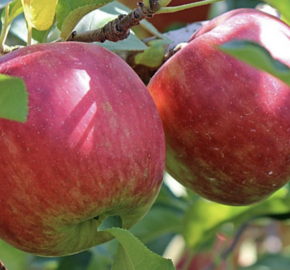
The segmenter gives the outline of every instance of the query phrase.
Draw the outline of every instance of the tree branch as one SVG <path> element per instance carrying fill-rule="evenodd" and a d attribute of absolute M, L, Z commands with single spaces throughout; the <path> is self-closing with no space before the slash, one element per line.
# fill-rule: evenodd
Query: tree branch
<path fill-rule="evenodd" d="M 4 265 L 0 259 L 0 270 L 8 270 Z"/>
<path fill-rule="evenodd" d="M 150 7 L 146 7 L 143 2 L 138 2 L 138 7 L 131 12 L 127 15 L 119 15 L 116 19 L 111 21 L 99 29 L 88 31 L 83 32 L 79 34 L 74 31 L 67 40 L 68 41 L 91 42 L 103 42 L 107 40 L 115 42 L 126 39 L 130 33 L 130 29 L 135 26 L 138 25 L 141 20 L 152 17 L 157 10 L 159 9 L 159 5 L 158 0 L 150 0 Z"/>

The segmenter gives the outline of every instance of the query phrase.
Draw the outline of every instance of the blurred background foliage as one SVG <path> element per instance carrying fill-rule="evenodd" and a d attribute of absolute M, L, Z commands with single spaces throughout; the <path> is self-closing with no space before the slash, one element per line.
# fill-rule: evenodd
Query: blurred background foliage
<path fill-rule="evenodd" d="M 207 201 L 186 190 L 167 174 L 165 174 L 163 186 L 155 203 L 145 218 L 132 228 L 131 232 L 151 250 L 156 253 L 173 260 L 177 270 L 209 270 L 213 269 L 248 270 L 288 270 L 290 263 L 290 229 L 289 225 L 290 213 L 290 200 L 289 185 L 285 186 L 264 202 L 252 206 L 242 207 L 230 207 Z M 118 242 L 115 240 L 75 255 L 58 258 L 42 258 L 17 250 L 0 240 L 0 257 L 8 269 L 13 270 L 105 270 L 110 269 L 116 253 Z M 191 22 L 211 19 L 229 10 L 244 7 L 254 7 L 265 2 L 253 0 L 230 0 L 221 2 L 208 6 L 189 10 L 184 13 L 162 15 L 161 20 L 156 19 L 148 20 L 161 32 L 172 30 Z M 19 17 L 14 21 L 8 39 L 8 44 L 25 44 L 26 34 L 26 26 L 23 22 L 23 18 Z M 130 8 L 135 8 L 136 0 L 119 0 Z M 43 36 L 41 32 L 34 32 L 34 39 L 40 41 Z M 149 36 L 143 28 L 139 33 L 139 38 Z M 0 10 L 7 4 L 10 0 L 0 0 Z M 173 0 L 171 4 L 176 5 L 183 4 L 185 0 Z M 58 33 L 53 31 L 49 39 L 53 40 L 57 38 Z"/>
<path fill-rule="evenodd" d="M 290 195 L 288 185 L 278 191 L 264 202 L 252 206 L 238 207 L 225 206 L 205 200 L 186 190 L 168 175 L 165 175 L 161 191 L 155 203 L 149 212 L 131 231 L 141 241 L 153 252 L 173 260 L 177 270 L 187 269 L 192 270 L 226 269 L 235 270 L 278 270 L 289 269 L 290 257 L 290 229 L 288 220 L 290 216 Z M 114 240 L 76 255 L 58 258 L 45 258 L 31 255 L 16 249 L 0 240 L 1 259 L 8 269 L 31 270 L 110 270 L 116 253 L 118 242 Z"/>

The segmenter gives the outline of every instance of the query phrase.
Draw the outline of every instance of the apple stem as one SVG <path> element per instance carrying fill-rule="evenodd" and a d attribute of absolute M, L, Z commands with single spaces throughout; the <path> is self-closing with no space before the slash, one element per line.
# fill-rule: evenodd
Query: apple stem
<path fill-rule="evenodd" d="M 0 270 L 8 270 L 4 265 L 0 259 Z"/>
<path fill-rule="evenodd" d="M 203 0 L 205 1 L 196 2 L 182 5 L 178 6 L 164 7 L 160 7 L 160 9 L 155 12 L 155 14 L 159 14 L 172 13 L 184 10 L 191 8 L 200 6 L 214 3 L 222 1 L 225 1 L 223 0 Z"/>
<path fill-rule="evenodd" d="M 90 31 L 86 31 L 78 34 L 79 33 L 74 32 L 70 35 L 66 41 L 92 42 L 103 42 L 107 40 L 115 42 L 125 39 L 129 36 L 131 28 L 139 24 L 140 21 L 146 18 L 149 18 L 153 16 L 155 12 L 159 9 L 159 5 L 158 0 L 150 0 L 150 7 L 148 7 L 142 2 L 138 2 L 138 7 L 128 14 L 126 15 L 120 15 L 115 19 L 111 21 L 102 27 L 98 29 Z"/>
<path fill-rule="evenodd" d="M 30 46 L 31 45 L 32 37 L 32 28 L 30 24 L 28 24 L 27 40 L 27 46 Z"/>

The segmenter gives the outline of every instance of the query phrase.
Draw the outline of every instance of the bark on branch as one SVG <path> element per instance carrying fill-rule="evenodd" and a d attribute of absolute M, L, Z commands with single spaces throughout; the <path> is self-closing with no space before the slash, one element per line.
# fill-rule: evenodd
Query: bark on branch
<path fill-rule="evenodd" d="M 8 270 L 4 265 L 0 259 L 0 270 Z"/>
<path fill-rule="evenodd" d="M 80 33 L 73 32 L 67 40 L 68 41 L 91 42 L 103 42 L 107 40 L 115 42 L 126 39 L 130 33 L 130 29 L 135 26 L 138 25 L 141 20 L 152 17 L 157 10 L 159 9 L 159 5 L 158 0 L 150 0 L 150 8 L 146 7 L 143 2 L 138 2 L 138 7 L 131 12 L 127 15 L 119 15 L 116 19 L 111 21 L 102 27 L 98 29 L 84 32 Z"/>

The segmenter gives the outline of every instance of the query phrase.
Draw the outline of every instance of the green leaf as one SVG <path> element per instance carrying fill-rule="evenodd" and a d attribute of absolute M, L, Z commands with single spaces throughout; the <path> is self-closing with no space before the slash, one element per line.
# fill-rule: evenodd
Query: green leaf
<path fill-rule="evenodd" d="M 66 40 L 80 20 L 87 14 L 94 10 L 99 8 L 104 5 L 105 5 L 113 0 L 59 0 L 56 11 L 56 16 L 57 26 L 61 31 L 60 37 Z"/>
<path fill-rule="evenodd" d="M 267 254 L 269 255 L 265 255 L 258 259 L 258 261 L 254 264 L 250 266 L 246 267 L 240 268 L 240 270 L 289 270 L 290 261 L 289 257 L 284 255 L 278 254 Z"/>
<path fill-rule="evenodd" d="M 21 0 L 22 2 L 26 20 L 28 25 L 38 30 L 43 31 L 49 29 L 53 23 L 55 15 L 56 7 L 58 0 Z"/>
<path fill-rule="evenodd" d="M 198 249 L 211 240 L 221 226 L 223 224 L 231 222 L 236 226 L 239 226 L 252 218 L 268 214 L 279 214 L 289 212 L 290 208 L 290 198 L 286 196 L 286 188 L 282 188 L 271 196 L 270 198 L 258 204 L 251 206 L 236 207 L 223 205 L 201 199 L 191 206 L 185 216 L 184 227 L 183 234 L 188 246 Z"/>
<path fill-rule="evenodd" d="M 272 6 L 273 7 L 277 9 L 280 14 L 281 14 L 285 21 L 286 22 L 289 24 L 290 22 L 290 1 L 288 0 L 263 0 Z"/>
<path fill-rule="evenodd" d="M 155 40 L 148 42 L 149 46 L 144 52 L 140 53 L 135 56 L 135 63 L 138 64 L 154 68 L 155 67 L 159 67 L 162 63 L 164 56 L 165 52 L 165 48 L 164 45 L 169 43 L 167 41 L 163 40 Z"/>
<path fill-rule="evenodd" d="M 141 242 L 133 235 L 128 231 L 124 229 L 118 228 L 113 228 L 111 229 L 107 229 L 106 231 L 113 235 L 120 243 L 115 260 L 112 267 L 112 270 L 166 270 L 173 270 L 175 269 L 171 260 L 166 259 L 152 252 Z"/>
<path fill-rule="evenodd" d="M 57 270 L 83 270 L 87 269 L 89 265 L 92 258 L 92 253 L 88 251 L 84 251 L 86 252 L 81 252 L 81 253 L 70 256 L 62 257 L 58 266 Z"/>
<path fill-rule="evenodd" d="M 290 86 L 290 68 L 281 62 L 273 58 L 268 50 L 256 43 L 250 41 L 242 40 L 234 40 L 223 44 L 218 48 L 226 53 L 235 57 L 256 68 L 267 72 L 276 77 L 285 83 Z"/>
<path fill-rule="evenodd" d="M 56 29 L 55 28 L 55 27 L 54 23 L 51 27 L 46 30 L 41 31 L 34 28 L 32 30 L 32 38 L 39 43 L 46 43 L 47 41 L 48 35 L 51 34 L 52 30 Z"/>
<path fill-rule="evenodd" d="M 111 241 L 110 241 L 103 244 L 90 249 L 89 251 L 92 253 L 92 259 L 90 260 L 90 264 L 87 270 L 94 270 L 101 269 L 99 270 L 106 269 L 111 269 L 111 266 L 114 258 L 116 254 L 118 245 L 118 241 L 116 239 Z"/>
<path fill-rule="evenodd" d="M 137 236 L 143 243 L 148 243 L 159 237 L 168 233 L 174 233 L 176 234 L 181 232 L 182 217 L 182 213 L 178 213 L 175 209 L 173 209 L 168 206 L 168 208 L 164 207 L 157 206 L 153 206 L 152 208 L 142 220 L 130 230 L 133 234 Z"/>
<path fill-rule="evenodd" d="M 9 8 L 9 13 L 8 24 L 10 24 L 13 20 L 13 19 L 19 15 L 23 12 L 23 8 L 22 5 L 21 0 L 15 0 L 13 1 L 7 5 L 2 13 L 1 18 L 1 22 L 4 23 L 5 19 L 5 9 Z"/>
<path fill-rule="evenodd" d="M 6 6 L 3 11 L 2 9 L 1 18 L 1 26 L 0 45 L 0 50 L 4 49 L 2 47 L 3 45 L 6 41 L 7 36 L 10 29 L 11 24 L 14 18 L 15 18 L 24 11 L 22 5 L 21 0 L 15 0 L 10 3 L 6 5 Z"/>
<path fill-rule="evenodd" d="M 5 241 L 0 240 L 0 258 L 1 260 L 4 264 L 7 269 L 25 270 L 29 269 L 29 265 L 28 254 L 13 247 L 4 242 Z"/>
<path fill-rule="evenodd" d="M 122 221 L 121 217 L 117 215 L 112 215 L 114 216 L 110 216 L 104 220 L 100 226 L 98 228 L 99 231 L 103 231 L 104 230 L 113 228 L 117 227 L 118 228 L 122 228 Z"/>
<path fill-rule="evenodd" d="M 185 211 L 188 207 L 188 204 L 181 198 L 176 197 L 164 183 L 155 202 L 152 207 L 143 219 L 132 228 L 130 230 L 138 239 L 147 245 L 149 243 L 167 234 L 177 234 L 181 232 L 183 218 Z"/>
<path fill-rule="evenodd" d="M 25 122 L 27 120 L 28 108 L 28 95 L 25 84 L 22 79 L 0 74 L 0 117 L 21 122 Z"/>
<path fill-rule="evenodd" d="M 146 269 L 155 270 L 173 270 L 175 269 L 171 261 L 167 259 L 165 259 L 149 250 L 146 246 L 131 233 L 127 230 L 121 228 L 122 224 L 121 216 L 110 216 L 104 220 L 98 228 L 99 231 L 104 231 L 109 233 L 115 238 L 119 241 L 118 250 L 111 270 L 148 270 Z"/>

